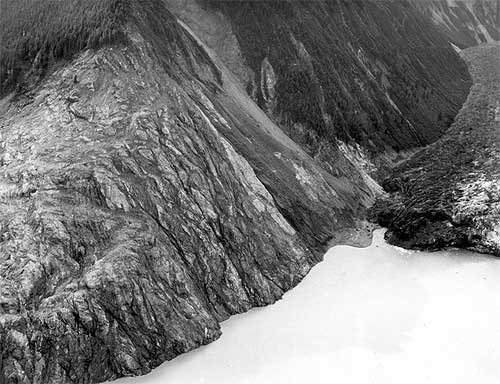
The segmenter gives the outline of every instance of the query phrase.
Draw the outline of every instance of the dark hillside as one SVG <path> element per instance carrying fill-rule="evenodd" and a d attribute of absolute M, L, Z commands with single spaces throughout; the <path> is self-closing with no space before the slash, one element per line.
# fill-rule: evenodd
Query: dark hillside
<path fill-rule="evenodd" d="M 289 1 L 227 1 L 210 0 L 209 4 L 227 16 L 231 21 L 245 61 L 255 74 L 255 81 L 247 87 L 261 107 L 269 112 L 296 141 L 308 147 L 312 155 L 321 155 L 321 150 L 331 151 L 336 139 L 360 144 L 373 155 L 389 149 L 399 151 L 427 144 L 439 138 L 449 126 L 466 97 L 471 83 L 466 67 L 452 48 L 447 37 L 426 17 L 411 4 L 404 1 L 318 1 L 311 2 Z M 271 90 L 261 76 L 271 72 L 270 67 L 276 80 Z"/>
<path fill-rule="evenodd" d="M 170 14 L 162 0 L 133 1 L 129 0 L 92 0 L 83 2 L 78 0 L 3 0 L 0 15 L 0 97 L 15 89 L 21 90 L 39 82 L 51 66 L 60 60 L 69 59 L 75 54 L 83 50 L 91 48 L 95 49 L 105 44 L 116 43 L 126 43 L 127 36 L 124 30 L 126 24 L 132 22 L 156 49 L 158 55 L 166 66 L 171 65 L 170 51 L 164 45 L 169 45 L 172 50 L 174 45 L 186 43 L 190 38 L 181 34 L 175 20 Z M 186 71 L 193 73 L 193 67 L 187 63 Z"/>
<path fill-rule="evenodd" d="M 0 96 L 11 90 L 18 84 L 22 83 L 25 76 L 37 77 L 43 74 L 49 65 L 60 59 L 66 59 L 83 49 L 92 48 L 114 41 L 123 36 L 122 31 L 123 22 L 128 14 L 129 0 L 90 0 L 86 1 L 72 0 L 2 0 L 0 16 Z"/>

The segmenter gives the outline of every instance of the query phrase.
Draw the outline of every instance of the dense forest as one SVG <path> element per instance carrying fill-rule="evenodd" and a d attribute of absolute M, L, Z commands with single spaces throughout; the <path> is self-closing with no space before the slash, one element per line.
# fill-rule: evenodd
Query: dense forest
<path fill-rule="evenodd" d="M 2 10 L 0 14 L 0 96 L 10 91 L 18 85 L 22 85 L 25 79 L 29 77 L 37 78 L 56 60 L 68 58 L 75 53 L 83 49 L 95 47 L 119 38 L 120 32 L 121 19 L 125 17 L 129 2 L 124 0 L 2 0 Z"/>

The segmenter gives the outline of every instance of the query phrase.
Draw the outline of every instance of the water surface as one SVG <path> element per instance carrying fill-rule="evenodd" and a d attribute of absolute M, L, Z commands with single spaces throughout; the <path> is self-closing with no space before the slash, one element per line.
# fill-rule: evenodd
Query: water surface
<path fill-rule="evenodd" d="M 274 384 L 312 383 L 371 384 L 409 383 L 422 384 L 467 383 L 496 384 L 500 382 L 500 259 L 459 251 L 449 251 L 436 253 L 412 252 L 389 246 L 383 240 L 383 231 L 376 231 L 372 246 L 362 249 L 338 245 L 327 252 L 324 262 L 315 267 L 302 283 L 274 305 L 233 317 L 222 324 L 223 335 L 218 341 L 166 363 L 147 376 L 116 381 L 117 384 Z"/>

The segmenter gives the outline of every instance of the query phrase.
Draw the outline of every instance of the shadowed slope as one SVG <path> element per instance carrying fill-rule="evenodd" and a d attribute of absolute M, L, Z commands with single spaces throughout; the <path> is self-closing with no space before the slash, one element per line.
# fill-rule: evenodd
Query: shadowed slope
<path fill-rule="evenodd" d="M 254 75 L 243 79 L 248 91 L 262 108 L 296 141 L 308 149 L 309 153 L 324 161 L 327 169 L 334 170 L 337 159 L 331 154 L 339 152 L 336 143 L 339 138 L 351 146 L 360 145 L 367 157 L 383 168 L 385 158 L 379 159 L 380 153 L 405 150 L 431 143 L 440 137 L 449 126 L 465 99 L 470 86 L 470 79 L 466 67 L 452 48 L 447 37 L 426 17 L 413 6 L 403 1 L 318 1 L 310 2 L 266 1 L 222 1 L 212 0 L 207 3 L 227 17 L 237 39 L 243 60 Z"/>

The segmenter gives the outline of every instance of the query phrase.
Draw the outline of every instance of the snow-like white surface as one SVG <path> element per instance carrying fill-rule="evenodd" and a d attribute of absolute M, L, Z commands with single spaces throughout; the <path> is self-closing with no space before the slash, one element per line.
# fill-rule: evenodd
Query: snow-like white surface
<path fill-rule="evenodd" d="M 295 383 L 388 384 L 500 383 L 500 260 L 471 253 L 453 251 L 436 253 L 410 252 L 384 244 L 382 231 L 377 231 L 372 247 L 364 249 L 341 246 L 334 247 L 297 288 L 287 294 L 275 305 L 234 317 L 223 323 L 223 336 L 212 344 L 168 362 L 145 377 L 120 380 L 116 384 L 291 384 Z"/>

